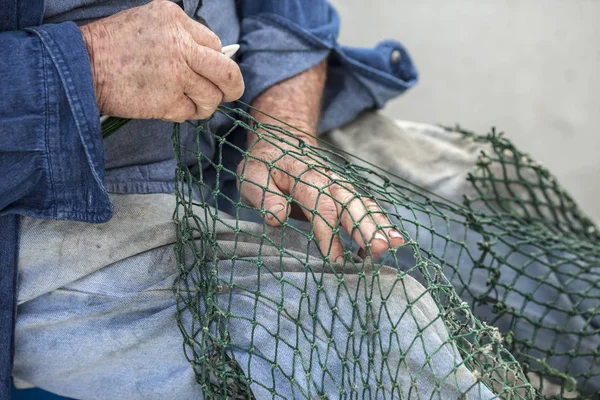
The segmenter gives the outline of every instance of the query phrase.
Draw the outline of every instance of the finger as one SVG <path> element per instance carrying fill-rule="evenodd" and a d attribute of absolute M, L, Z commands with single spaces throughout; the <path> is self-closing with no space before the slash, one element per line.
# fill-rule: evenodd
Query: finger
<path fill-rule="evenodd" d="M 375 221 L 375 225 L 379 227 L 378 232 L 383 232 L 387 239 L 386 248 L 380 252 L 379 249 L 372 249 L 373 255 L 375 257 L 379 256 L 383 251 L 387 250 L 388 245 L 393 248 L 403 245 L 406 242 L 400 232 L 396 229 L 382 209 L 376 202 L 368 198 L 363 198 L 364 203 L 371 217 Z"/>
<path fill-rule="evenodd" d="M 227 102 L 237 100 L 242 96 L 245 87 L 239 66 L 233 61 L 222 54 L 220 50 L 216 51 L 210 48 L 193 44 L 190 48 L 186 56 L 186 60 L 191 69 L 217 86 L 223 94 L 223 100 Z"/>
<path fill-rule="evenodd" d="M 182 23 L 184 27 L 191 36 L 195 43 L 201 46 L 204 46 L 220 53 L 222 48 L 222 43 L 219 37 L 212 31 L 204 25 L 194 20 L 188 16 L 184 14 L 185 18 L 182 18 Z"/>
<path fill-rule="evenodd" d="M 205 119 L 211 116 L 223 99 L 223 94 L 220 89 L 207 79 L 197 74 L 193 70 L 188 70 L 189 72 L 185 82 L 184 91 L 186 95 L 193 101 L 196 107 L 195 114 L 189 119 Z"/>
<path fill-rule="evenodd" d="M 286 198 L 274 182 L 270 175 L 270 171 L 265 163 L 258 160 L 246 158 L 237 168 L 239 190 L 243 200 L 247 203 L 260 210 L 265 212 L 264 216 L 267 224 L 274 226 L 280 226 L 287 218 L 289 211 L 288 203 Z"/>
<path fill-rule="evenodd" d="M 329 189 L 336 201 L 342 224 L 346 230 L 359 245 L 363 251 L 368 247 L 371 251 L 373 258 L 377 257 L 391 246 L 394 247 L 399 246 L 404 243 L 401 234 L 394 229 L 390 227 L 391 223 L 377 204 L 372 200 L 360 195 L 349 184 L 344 184 L 340 178 L 336 176 L 331 176 L 334 180 Z"/>
<path fill-rule="evenodd" d="M 161 119 L 165 121 L 175 122 L 180 123 L 192 118 L 196 111 L 196 106 L 194 102 L 188 97 L 182 94 L 178 100 L 172 104 L 170 109 L 163 115 Z"/>
<path fill-rule="evenodd" d="M 330 185 L 329 189 L 336 202 L 342 225 L 351 236 L 359 245 L 363 250 L 370 246 L 372 251 L 380 251 L 387 248 L 387 239 L 381 232 L 377 232 L 377 228 L 361 198 L 358 194 L 348 189 L 341 183 L 335 182 Z"/>
<path fill-rule="evenodd" d="M 325 176 L 318 172 L 313 170 L 309 170 L 299 174 L 294 174 L 301 179 L 291 188 L 290 193 L 294 199 L 305 207 L 301 207 L 304 216 L 313 224 L 313 231 L 323 255 L 329 257 L 329 260 L 336 263 L 343 263 L 344 259 L 344 252 L 342 244 L 337 231 L 339 224 L 338 211 L 332 196 L 327 189 L 321 191 L 317 188 L 326 188 L 330 181 Z"/>

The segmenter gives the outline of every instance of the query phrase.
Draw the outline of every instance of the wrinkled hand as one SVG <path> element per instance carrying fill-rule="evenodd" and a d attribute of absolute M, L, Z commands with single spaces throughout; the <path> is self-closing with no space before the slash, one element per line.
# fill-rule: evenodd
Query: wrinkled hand
<path fill-rule="evenodd" d="M 316 163 L 305 156 L 283 154 L 286 148 L 297 154 L 299 148 L 282 143 L 272 144 L 268 140 L 263 139 L 255 142 L 249 149 L 249 156 L 238 165 L 237 175 L 245 177 L 239 184 L 242 197 L 248 204 L 265 211 L 265 220 L 268 225 L 279 226 L 289 215 L 295 218 L 303 217 L 313 224 L 315 237 L 324 256 L 328 256 L 331 261 L 339 263 L 343 262 L 343 248 L 340 238 L 333 230 L 340 220 L 342 226 L 361 247 L 361 255 L 369 248 L 374 259 L 391 246 L 395 247 L 403 244 L 404 240 L 399 232 L 391 228 L 392 224 L 374 201 L 357 193 L 351 185 L 324 169 L 310 167 Z M 289 208 L 286 197 L 290 194 L 294 200 Z M 383 228 L 378 229 L 376 223 Z"/>
<path fill-rule="evenodd" d="M 129 9 L 80 27 L 89 54 L 97 102 L 101 114 L 130 118 L 159 119 L 180 122 L 189 119 L 203 119 L 209 117 L 221 102 L 237 100 L 243 93 L 244 85 L 240 70 L 236 63 L 221 54 L 221 41 L 212 31 L 188 17 L 178 5 L 166 0 L 156 0 L 146 5 Z"/>

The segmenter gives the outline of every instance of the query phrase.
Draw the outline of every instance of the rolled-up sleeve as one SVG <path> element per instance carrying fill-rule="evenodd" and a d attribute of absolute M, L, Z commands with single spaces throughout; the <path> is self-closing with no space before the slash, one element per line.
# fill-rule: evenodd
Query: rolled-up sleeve
<path fill-rule="evenodd" d="M 311 68 L 329 56 L 338 35 L 339 23 L 337 12 L 324 0 L 263 0 L 261 1 L 244 1 L 241 10 L 241 33 L 240 66 L 247 86 L 242 101 L 250 102 L 262 92 L 277 83 Z"/>
<path fill-rule="evenodd" d="M 18 214 L 41 218 L 67 219 L 91 222 L 106 222 L 112 215 L 112 206 L 103 184 L 104 166 L 101 130 L 92 79 L 90 63 L 80 30 L 75 24 L 69 22 L 55 25 L 43 25 L 25 30 L 0 33 L 0 214 Z"/>
<path fill-rule="evenodd" d="M 328 69 L 319 132 L 330 130 L 350 121 L 365 109 L 382 107 L 389 100 L 403 93 L 418 82 L 418 73 L 407 50 L 398 41 L 386 40 L 371 48 L 355 48 L 342 46 L 338 43 L 339 17 L 334 8 L 325 0 L 246 0 L 241 7 L 241 37 L 240 64 L 246 84 L 246 91 L 242 100 L 249 103 L 267 88 L 306 70 L 328 57 Z"/>

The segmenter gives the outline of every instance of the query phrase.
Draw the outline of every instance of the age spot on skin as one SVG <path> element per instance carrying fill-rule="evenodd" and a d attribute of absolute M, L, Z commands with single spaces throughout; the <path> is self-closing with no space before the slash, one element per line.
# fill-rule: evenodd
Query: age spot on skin
<path fill-rule="evenodd" d="M 127 55 L 122 55 L 119 60 L 121 66 L 125 66 L 131 62 L 133 58 L 131 55 L 125 54 Z"/>

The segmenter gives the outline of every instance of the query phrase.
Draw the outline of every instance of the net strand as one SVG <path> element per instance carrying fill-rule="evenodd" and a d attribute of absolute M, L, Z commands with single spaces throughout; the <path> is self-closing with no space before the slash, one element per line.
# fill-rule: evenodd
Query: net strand
<path fill-rule="evenodd" d="M 184 134 L 180 124 L 174 124 L 173 143 L 177 164 L 175 178 L 178 278 L 175 288 L 178 325 L 182 333 L 184 350 L 205 398 L 358 398 L 502 398 L 506 399 L 569 398 L 596 398 L 600 396 L 600 242 L 597 228 L 550 173 L 495 130 L 483 136 L 456 127 L 445 130 L 483 148 L 465 182 L 461 205 L 319 139 L 322 147 L 314 147 L 294 137 L 295 128 L 274 118 L 279 125 L 260 123 L 246 111 L 253 107 L 239 103 L 242 108 L 220 106 L 213 118 L 194 125 L 192 138 Z M 352 200 L 364 202 L 366 215 L 350 217 L 354 228 L 369 219 L 378 230 L 394 227 L 406 239 L 404 244 L 374 259 L 369 246 L 372 237 L 359 236 L 367 244 L 363 258 L 356 255 L 358 248 L 341 223 L 327 223 L 332 232 L 341 236 L 345 261 L 336 264 L 329 259 L 329 251 L 321 251 L 312 224 L 285 218 L 274 228 L 261 221 L 272 212 L 265 205 L 265 194 L 282 195 L 247 176 L 251 164 L 261 163 L 272 175 L 287 173 L 282 163 L 290 160 L 306 164 L 306 172 L 293 177 L 294 187 L 282 198 L 288 206 L 302 207 L 313 222 L 323 216 L 298 202 L 293 195 L 300 190 L 313 190 L 321 201 L 333 200 L 344 214 Z M 255 156 L 238 141 L 248 130 L 282 152 L 270 162 Z M 232 185 L 259 187 L 263 195 L 256 209 L 226 189 Z M 351 200 L 341 201 L 330 193 L 335 184 L 352 193 Z M 324 188 L 306 178 L 311 173 L 328 177 L 331 181 Z M 215 130 L 211 120 L 219 118 L 231 121 L 226 131 Z M 376 202 L 381 211 L 366 207 L 366 199 Z M 214 143 L 214 153 L 206 152 L 205 142 Z M 391 222 L 381 222 L 382 213 Z"/>

